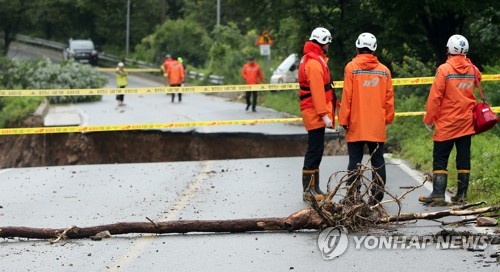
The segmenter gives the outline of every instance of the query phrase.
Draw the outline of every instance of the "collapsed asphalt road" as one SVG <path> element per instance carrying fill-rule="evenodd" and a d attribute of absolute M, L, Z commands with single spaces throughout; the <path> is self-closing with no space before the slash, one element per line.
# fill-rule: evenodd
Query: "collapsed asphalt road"
<path fill-rule="evenodd" d="M 5 136 L 0 138 L 0 151 L 3 155 L 0 159 L 0 168 L 21 167 L 51 166 L 122 163 L 163 162 L 212 160 L 249 158 L 284 157 L 304 156 L 308 137 L 304 135 L 271 135 L 248 133 L 213 133 L 209 134 L 193 132 L 178 133 L 172 132 L 148 131 L 127 131 L 125 132 L 112 132 L 30 135 Z M 338 143 L 337 136 L 332 134 L 327 137 L 326 155 L 341 155 L 346 153 L 345 146 Z"/>

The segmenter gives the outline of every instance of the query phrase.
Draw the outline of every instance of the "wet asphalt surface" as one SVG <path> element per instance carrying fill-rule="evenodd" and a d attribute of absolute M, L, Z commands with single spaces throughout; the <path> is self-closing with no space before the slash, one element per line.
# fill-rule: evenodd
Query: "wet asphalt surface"
<path fill-rule="evenodd" d="M 267 217 L 284 217 L 308 206 L 301 199 L 301 169 L 303 157 L 211 161 L 97 165 L 6 169 L 0 170 L 0 226 L 21 226 L 54 228 L 83 227 L 127 221 L 147 222 L 146 217 L 157 221 L 187 219 L 229 219 Z M 323 260 L 317 245 L 318 231 L 300 231 L 299 232 L 203 233 L 156 235 L 129 234 L 98 241 L 88 239 L 65 240 L 52 244 L 45 240 L 16 238 L 12 239 L 0 239 L 0 271 L 272 271 L 498 271 L 499 266 L 490 255 L 498 250 L 497 246 L 488 246 L 485 251 L 443 250 L 431 246 L 424 249 L 393 250 L 381 249 L 356 249 L 351 238 L 347 252 L 332 260 Z M 388 190 L 398 196 L 406 190 L 400 187 L 414 186 L 424 179 L 396 160 L 387 166 Z M 391 227 L 385 234 L 427 235 L 437 233 L 443 228 L 431 220 Z M 321 187 L 326 190 L 326 182 L 331 173 L 346 169 L 347 156 L 324 157 L 321 167 Z M 428 186 L 416 190 L 403 201 L 403 212 L 424 212 L 440 210 L 445 208 L 421 206 L 417 200 L 418 196 L 429 192 Z M 491 232 L 492 229 L 468 227 L 462 229 L 474 232 Z M 397 210 L 395 205 L 386 205 L 389 211 L 394 214 Z M 102 101 L 110 106 L 115 100 L 111 97 Z M 243 104 L 237 103 L 241 114 L 246 114 Z M 133 100 L 126 96 L 125 102 L 134 107 Z M 184 99 L 194 103 L 194 94 Z M 111 106 L 110 111 L 117 111 L 117 115 L 125 115 Z M 170 99 L 164 95 L 167 105 Z M 448 218 L 453 222 L 459 218 Z"/>
<path fill-rule="evenodd" d="M 127 221 L 147 222 L 146 217 L 156 221 L 184 219 L 229 219 L 267 217 L 284 217 L 308 206 L 301 199 L 300 169 L 303 158 L 271 158 L 217 161 L 131 164 L 4 169 L 0 173 L 1 198 L 2 204 L 0 226 L 20 226 L 58 228 L 92 226 Z M 46 240 L 0 239 L 0 270 L 5 271 L 254 271 L 329 271 L 335 269 L 358 271 L 424 271 L 498 271 L 498 266 L 490 256 L 497 249 L 490 245 L 485 251 L 473 252 L 462 249 L 444 250 L 431 247 L 419 250 L 355 249 L 352 242 L 344 254 L 332 260 L 323 260 L 317 245 L 318 232 L 312 231 L 268 233 L 262 232 L 232 234 L 226 233 L 149 235 L 133 234 L 116 236 L 99 242 L 88 239 L 66 240 L 52 245 Z M 404 190 L 400 186 L 412 186 L 418 183 L 401 165 L 387 166 L 389 191 L 400 195 Z M 392 228 L 384 233 L 429 235 L 441 230 L 438 223 L 427 221 Z M 347 163 L 347 156 L 325 157 L 322 166 L 321 184 L 323 189 L 330 173 L 344 169 Z M 444 209 L 417 204 L 417 195 L 429 192 L 423 187 L 408 195 L 403 206 L 403 212 L 422 212 Z M 396 212 L 396 206 L 387 205 L 390 212 Z M 470 231 L 488 231 L 469 227 Z"/>

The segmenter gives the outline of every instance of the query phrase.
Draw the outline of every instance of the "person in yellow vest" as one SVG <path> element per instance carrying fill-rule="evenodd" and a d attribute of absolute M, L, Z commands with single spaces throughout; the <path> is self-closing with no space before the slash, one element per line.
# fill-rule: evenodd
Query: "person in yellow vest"
<path fill-rule="evenodd" d="M 125 71 L 123 62 L 119 62 L 115 72 L 116 76 L 116 84 L 118 88 L 123 88 L 127 87 L 128 83 L 127 79 L 128 73 Z M 119 107 L 124 105 L 123 100 L 124 102 L 124 94 L 119 94 L 115 96 Z"/>

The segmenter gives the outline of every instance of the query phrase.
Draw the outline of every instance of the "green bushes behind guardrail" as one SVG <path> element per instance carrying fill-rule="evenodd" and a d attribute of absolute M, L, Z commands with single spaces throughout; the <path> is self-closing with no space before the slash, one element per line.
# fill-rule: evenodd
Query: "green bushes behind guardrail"
<path fill-rule="evenodd" d="M 107 82 L 107 78 L 91 66 L 82 64 L 72 61 L 66 61 L 59 64 L 54 64 L 47 58 L 37 58 L 19 61 L 4 58 L 0 60 L 0 85 L 7 89 L 17 89 L 21 90 L 36 89 L 68 89 L 91 88 L 102 88 Z M 47 97 L 49 103 L 70 103 L 87 102 L 101 100 L 102 96 L 59 96 L 57 97 Z"/>
<path fill-rule="evenodd" d="M 59 64 L 52 64 L 49 59 L 45 58 L 18 61 L 5 58 L 0 58 L 0 89 L 14 89 L 23 90 L 32 89 L 87 88 L 100 88 L 106 85 L 106 78 L 95 69 L 88 65 L 84 65 L 72 61 Z M 19 126 L 38 106 L 44 97 L 0 97 L 0 127 Z M 70 103 L 85 102 L 101 100 L 102 96 L 61 96 L 59 97 L 47 97 L 48 103 Z"/>

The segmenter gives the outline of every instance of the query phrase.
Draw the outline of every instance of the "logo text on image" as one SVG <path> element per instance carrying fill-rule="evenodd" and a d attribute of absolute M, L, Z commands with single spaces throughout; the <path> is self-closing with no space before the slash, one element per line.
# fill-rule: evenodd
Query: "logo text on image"
<path fill-rule="evenodd" d="M 416 235 L 410 236 L 392 236 L 356 235 L 352 235 L 352 239 L 355 250 L 363 249 L 370 250 L 378 249 L 393 250 L 409 250 L 413 249 L 420 250 L 425 250 L 428 246 L 440 250 L 452 250 L 461 249 L 468 250 L 472 249 L 477 250 L 484 250 L 488 246 L 489 238 L 487 235 L 434 235 L 420 236 Z M 339 227 L 329 227 L 320 232 L 318 238 L 317 243 L 323 259 L 330 260 L 343 254 L 348 249 L 349 240 L 348 233 L 346 229 Z"/>
<path fill-rule="evenodd" d="M 329 227 L 320 232 L 317 243 L 320 251 L 321 251 L 322 257 L 326 260 L 330 260 L 334 258 L 339 256 L 345 252 L 348 246 L 348 241 L 347 232 L 344 228 L 338 227 Z"/>

